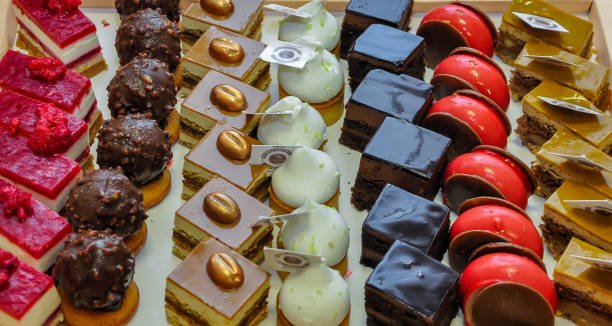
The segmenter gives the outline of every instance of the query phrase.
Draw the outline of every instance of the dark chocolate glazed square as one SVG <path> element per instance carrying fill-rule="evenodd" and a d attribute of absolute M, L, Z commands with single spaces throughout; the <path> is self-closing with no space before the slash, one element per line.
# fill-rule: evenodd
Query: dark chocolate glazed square
<path fill-rule="evenodd" d="M 450 210 L 445 206 L 440 205 L 410 193 L 388 183 L 384 188 L 363 224 L 362 229 L 362 250 L 361 263 L 374 269 L 396 239 L 411 245 L 436 259 L 440 260 L 448 246 L 449 218 Z"/>
<path fill-rule="evenodd" d="M 396 241 L 367 280 L 365 287 L 365 295 L 367 319 L 367 325 L 449 325 L 456 314 L 458 307 L 458 284 L 459 274 L 416 248 L 400 241 Z"/>

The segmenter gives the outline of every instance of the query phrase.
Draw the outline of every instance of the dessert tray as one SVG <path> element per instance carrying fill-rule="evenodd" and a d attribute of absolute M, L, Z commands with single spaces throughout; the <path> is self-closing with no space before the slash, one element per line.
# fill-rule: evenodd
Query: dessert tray
<path fill-rule="evenodd" d="M 172 254 L 172 241 L 175 213 L 185 202 L 181 197 L 183 189 L 182 171 L 185 157 L 190 151 L 187 147 L 177 143 L 172 146 L 173 160 L 169 169 L 172 179 L 171 191 L 162 202 L 147 210 L 148 241 L 136 258 L 135 280 L 140 292 L 140 300 L 138 309 L 129 325 L 167 325 L 164 308 L 164 299 L 167 277 L 181 261 Z M 357 211 L 351 203 L 351 193 L 360 163 L 361 154 L 338 143 L 343 119 L 327 128 L 327 141 L 324 149 L 336 162 L 341 173 L 340 192 L 338 207 L 350 229 L 350 243 L 348 253 L 348 267 L 346 276 L 351 300 L 350 325 L 365 325 L 366 319 L 364 304 L 364 283 L 373 270 L 360 264 L 362 245 L 362 224 L 369 211 Z M 90 79 L 104 119 L 110 118 L 107 101 L 107 86 L 120 66 L 114 44 L 120 19 L 110 1 L 100 0 L 83 0 L 82 10 L 96 25 L 104 58 L 108 66 L 107 70 Z M 594 47 L 597 61 L 609 67 L 612 62 L 612 35 L 608 35 L 612 27 L 612 9 L 607 0 L 550 0 L 552 4 L 593 22 L 595 29 Z M 512 125 L 512 133 L 508 139 L 507 150 L 528 164 L 536 159 L 522 143 L 515 131 L 517 125 L 516 121 L 522 113 L 521 102 L 511 101 L 506 113 Z M 4 19 L 10 4 L 10 0 L 0 0 L 0 57 L 14 42 L 16 26 L 12 20 Z M 511 0 L 469 0 L 463 2 L 475 5 L 488 14 L 496 26 L 500 26 L 502 13 L 510 5 Z M 262 42 L 267 44 L 277 38 L 280 15 L 271 11 L 266 11 L 262 27 Z M 276 272 L 272 272 L 271 287 L 268 299 L 268 315 L 261 325 L 276 325 L 276 299 L 281 282 Z M 415 0 L 410 31 L 415 32 L 427 10 L 449 1 L 437 0 Z M 526 211 L 537 227 L 540 223 L 545 199 L 532 195 L 529 199 Z M 271 67 L 272 82 L 267 90 L 271 96 L 270 103 L 277 103 L 279 96 L 276 67 Z M 348 1 L 344 0 L 327 0 L 327 8 L 340 19 Z M 551 278 L 557 261 L 546 248 L 543 261 Z M 267 1 L 296 8 L 307 1 L 298 0 Z M 502 67 L 506 76 L 512 76 L 512 68 L 495 56 L 496 62 Z M 572 325 L 570 320 L 556 317 L 555 325 Z M 461 309 L 451 325 L 463 325 Z M 344 100 L 345 104 L 351 95 L 347 79 Z M 428 68 L 425 74 L 425 81 L 429 81 L 434 73 Z M 187 94 L 181 93 L 176 108 L 180 110 L 180 106 Z M 347 61 L 341 60 L 342 67 L 347 77 Z M 442 204 L 442 195 L 438 193 L 434 201 Z M 97 139 L 90 150 L 95 154 Z M 448 265 L 448 252 L 442 261 Z M 190 0 L 183 0 L 182 7 L 186 6 Z M 456 214 L 452 213 L 451 222 L 455 220 Z"/>

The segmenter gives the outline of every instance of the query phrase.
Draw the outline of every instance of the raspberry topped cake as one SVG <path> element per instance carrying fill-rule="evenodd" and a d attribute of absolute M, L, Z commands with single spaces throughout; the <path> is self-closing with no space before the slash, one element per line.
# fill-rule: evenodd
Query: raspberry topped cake
<path fill-rule="evenodd" d="M 100 44 L 96 32 L 96 25 L 77 7 L 81 4 L 81 0 L 12 0 L 14 7 L 14 12 L 20 26 L 17 45 L 26 50 L 32 55 L 40 57 L 53 57 L 59 59 L 70 69 L 78 73 L 91 77 L 106 69 L 106 63 L 103 57 Z"/>

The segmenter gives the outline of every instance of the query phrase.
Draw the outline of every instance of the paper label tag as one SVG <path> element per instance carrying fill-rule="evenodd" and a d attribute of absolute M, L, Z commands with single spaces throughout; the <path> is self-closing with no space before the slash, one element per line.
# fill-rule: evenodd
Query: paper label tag
<path fill-rule="evenodd" d="M 575 112 L 594 115 L 604 115 L 593 107 L 589 108 L 585 107 L 572 103 L 548 97 L 538 96 L 539 99 L 550 105 L 560 108 L 571 110 Z"/>
<path fill-rule="evenodd" d="M 580 67 L 580 65 L 574 63 L 554 56 L 538 55 L 534 55 L 526 54 L 528 55 L 524 55 L 524 57 L 528 58 L 545 63 L 557 65 L 561 66 L 572 67 L 572 66 L 576 67 Z"/>
<path fill-rule="evenodd" d="M 270 42 L 264 51 L 260 54 L 260 59 L 270 63 L 274 63 L 299 69 L 303 69 L 307 62 L 316 56 L 316 52 L 313 49 L 303 45 L 280 41 L 275 39 L 274 41 Z"/>
<path fill-rule="evenodd" d="M 554 20 L 548 18 L 530 14 L 515 12 L 512 13 L 530 26 L 530 27 L 543 30 L 552 31 L 563 33 L 569 33 L 569 31 L 560 24 Z"/>
<path fill-rule="evenodd" d="M 275 248 L 265 247 L 264 250 L 265 262 L 268 267 L 274 270 L 284 272 L 296 272 L 313 265 L 320 265 L 325 262 L 324 258 L 320 256 L 312 255 L 285 250 Z"/>
<path fill-rule="evenodd" d="M 612 200 L 605 199 L 607 200 L 564 200 L 563 202 L 569 206 L 573 208 L 587 211 L 601 215 L 612 216 Z"/>
<path fill-rule="evenodd" d="M 290 219 L 306 217 L 309 215 L 309 212 L 301 212 L 297 213 L 294 213 L 281 215 L 271 216 L 259 216 L 257 220 L 252 226 L 261 226 L 273 224 L 278 224 Z"/>
<path fill-rule="evenodd" d="M 612 272 L 612 260 L 608 260 L 604 259 L 587 257 L 575 255 L 570 256 L 574 258 L 582 261 L 593 266 L 594 267 Z"/>
<path fill-rule="evenodd" d="M 290 116 L 294 114 L 296 112 L 294 111 L 283 111 L 273 112 L 269 112 L 265 111 L 267 112 L 249 112 L 245 113 L 248 115 L 265 116 Z"/>
<path fill-rule="evenodd" d="M 550 152 L 546 152 L 549 154 L 570 160 L 574 162 L 600 171 L 605 171 L 612 172 L 609 168 L 598 163 L 593 161 L 585 155 L 573 155 L 558 153 Z"/>
<path fill-rule="evenodd" d="M 296 9 L 284 6 L 275 4 L 268 4 L 263 7 L 286 15 L 295 16 L 304 19 L 308 19 L 312 18 L 312 15 L 308 13 L 301 11 L 298 9 Z"/>
<path fill-rule="evenodd" d="M 267 165 L 272 168 L 277 168 L 284 164 L 289 157 L 290 157 L 294 150 L 303 147 L 300 145 L 252 145 L 251 154 L 250 165 Z"/>

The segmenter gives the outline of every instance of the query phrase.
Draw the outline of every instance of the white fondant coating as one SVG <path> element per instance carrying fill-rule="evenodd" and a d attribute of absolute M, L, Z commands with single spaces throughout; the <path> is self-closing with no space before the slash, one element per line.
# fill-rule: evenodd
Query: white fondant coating
<path fill-rule="evenodd" d="M 280 40 L 289 42 L 293 42 L 304 36 L 312 36 L 320 42 L 323 48 L 329 51 L 334 51 L 340 40 L 340 26 L 336 17 L 326 10 L 322 0 L 315 0 L 300 7 L 299 10 L 312 15 L 310 19 L 304 19 L 294 16 L 288 16 L 280 22 L 279 35 Z"/>
<path fill-rule="evenodd" d="M 291 111 L 293 115 L 264 115 L 259 125 L 257 134 L 258 138 L 263 144 L 270 145 L 301 145 L 315 149 L 319 149 L 323 143 L 326 137 L 326 124 L 319 112 L 307 103 L 304 103 L 296 97 L 290 96 L 284 98 L 266 110 L 266 112 L 282 112 Z"/>

